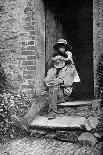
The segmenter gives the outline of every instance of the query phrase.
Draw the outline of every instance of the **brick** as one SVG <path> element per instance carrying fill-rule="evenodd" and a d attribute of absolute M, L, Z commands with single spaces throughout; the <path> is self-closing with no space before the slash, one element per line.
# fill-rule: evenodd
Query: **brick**
<path fill-rule="evenodd" d="M 24 70 L 23 75 L 29 75 L 29 74 L 34 76 L 35 75 L 35 71 L 25 71 Z"/>
<path fill-rule="evenodd" d="M 29 98 L 32 98 L 35 94 L 35 90 L 36 92 L 35 88 L 32 90 L 26 90 L 27 94 L 28 99 Z"/>
<path fill-rule="evenodd" d="M 32 8 L 30 7 L 26 7 L 24 11 L 25 13 L 29 11 L 32 11 Z"/>
<path fill-rule="evenodd" d="M 21 41 L 22 45 L 27 45 L 27 42 L 22 42 Z"/>
<path fill-rule="evenodd" d="M 30 40 L 35 40 L 35 36 L 29 36 Z"/>
<path fill-rule="evenodd" d="M 35 46 L 27 46 L 27 50 L 35 50 Z"/>
<path fill-rule="evenodd" d="M 35 70 L 36 68 L 36 66 L 32 65 L 34 66 L 27 66 L 27 70 Z"/>
<path fill-rule="evenodd" d="M 33 89 L 34 90 L 27 90 L 28 95 L 29 94 L 31 94 L 35 93 L 36 89 L 35 91 L 35 85 Z"/>
<path fill-rule="evenodd" d="M 24 24 L 28 27 L 32 27 L 31 26 L 35 25 L 36 22 L 35 21 L 33 22 L 27 22 Z M 33 28 L 33 30 L 34 30 L 34 29 Z"/>
<path fill-rule="evenodd" d="M 35 84 L 35 80 L 28 80 L 28 82 L 26 83 L 34 85 Z"/>
<path fill-rule="evenodd" d="M 6 39 L 10 40 L 14 40 L 18 38 L 18 36 L 13 36 Z"/>
<path fill-rule="evenodd" d="M 34 31 L 29 31 L 30 35 L 35 35 L 37 33 Z"/>
<path fill-rule="evenodd" d="M 32 18 L 31 17 L 27 17 L 23 19 L 26 21 L 32 21 Z"/>
<path fill-rule="evenodd" d="M 36 58 L 36 56 L 27 56 L 27 59 L 30 60 L 35 60 Z"/>
<path fill-rule="evenodd" d="M 35 50 L 35 46 L 29 46 L 29 45 L 25 48 L 26 47 L 22 47 L 22 50 Z"/>
<path fill-rule="evenodd" d="M 24 89 L 31 89 L 35 86 L 27 85 L 22 85 L 20 86 Z"/>
<path fill-rule="evenodd" d="M 35 25 L 36 21 L 35 19 L 32 23 L 32 25 Z"/>
<path fill-rule="evenodd" d="M 27 17 L 23 19 L 25 20 L 23 21 L 31 21 L 31 22 L 36 20 L 36 17 L 35 12 L 31 11 L 30 11 L 26 13 Z"/>
<path fill-rule="evenodd" d="M 36 63 L 33 61 L 24 61 L 23 60 L 22 65 L 34 65 Z"/>
<path fill-rule="evenodd" d="M 22 60 L 26 60 L 26 58 L 20 57 L 22 58 L 17 58 L 17 60 L 24 61 Z"/>
<path fill-rule="evenodd" d="M 23 28 L 26 30 L 34 30 L 34 26 L 28 26 Z"/>
<path fill-rule="evenodd" d="M 29 34 L 27 33 L 21 33 L 19 34 L 22 38 L 22 36 L 25 36 Z"/>
<path fill-rule="evenodd" d="M 15 49 L 10 50 L 11 53 L 16 53 L 17 50 Z"/>
<path fill-rule="evenodd" d="M 34 41 L 30 41 L 29 40 L 28 45 L 34 45 Z"/>
<path fill-rule="evenodd" d="M 21 42 L 23 46 L 24 45 L 34 45 L 35 42 L 33 41 L 29 41 L 27 42 Z"/>
<path fill-rule="evenodd" d="M 26 51 L 22 51 L 21 54 L 24 55 L 35 55 L 35 50 L 33 51 L 28 51 L 30 50 Z"/>
<path fill-rule="evenodd" d="M 33 79 L 35 77 L 32 75 L 27 75 L 22 77 L 25 79 Z"/>
<path fill-rule="evenodd" d="M 27 16 L 31 16 L 32 18 L 32 9 L 31 11 L 25 12 Z"/>

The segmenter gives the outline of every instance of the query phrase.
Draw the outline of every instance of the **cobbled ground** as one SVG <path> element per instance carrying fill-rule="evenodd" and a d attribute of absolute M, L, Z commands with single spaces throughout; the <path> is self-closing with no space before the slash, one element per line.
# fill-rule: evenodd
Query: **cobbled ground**
<path fill-rule="evenodd" d="M 78 144 L 74 144 L 72 143 L 59 141 L 54 139 L 36 138 L 21 138 L 23 139 L 18 139 L 10 141 L 9 143 L 0 147 L 0 155 L 102 155 L 100 150 L 101 150 L 102 143 L 97 144 L 95 147 L 83 146 L 82 146 Z"/>

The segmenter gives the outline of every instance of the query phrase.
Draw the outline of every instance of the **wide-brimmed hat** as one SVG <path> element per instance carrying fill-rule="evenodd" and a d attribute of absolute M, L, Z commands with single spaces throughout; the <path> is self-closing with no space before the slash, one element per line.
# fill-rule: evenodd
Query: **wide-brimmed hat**
<path fill-rule="evenodd" d="M 56 44 L 55 43 L 53 47 L 55 51 L 58 51 L 58 47 L 63 46 L 67 49 L 65 50 L 67 50 L 71 51 L 72 49 L 72 47 L 68 44 L 66 40 L 62 39 L 59 39 Z"/>

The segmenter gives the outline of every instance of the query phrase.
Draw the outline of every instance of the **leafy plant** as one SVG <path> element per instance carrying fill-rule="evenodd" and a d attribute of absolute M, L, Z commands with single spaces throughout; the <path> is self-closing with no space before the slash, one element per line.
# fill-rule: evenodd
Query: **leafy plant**
<path fill-rule="evenodd" d="M 7 77 L 1 64 L 0 65 L 0 141 L 3 143 L 10 139 L 11 138 L 16 138 L 14 137 L 25 135 L 22 132 L 24 131 L 21 131 L 15 127 L 11 121 L 11 115 L 14 114 L 21 116 L 25 115 L 28 109 L 31 105 L 32 100 L 27 98 L 27 96 L 25 92 L 19 92 L 16 94 L 13 93 L 9 88 L 9 84 L 7 78 Z"/>
<path fill-rule="evenodd" d="M 16 94 L 11 93 L 8 91 L 9 92 L 4 91 L 3 94 L 0 95 L 0 132 L 1 142 L 3 142 L 8 139 L 13 138 L 14 138 L 19 135 L 19 136 L 23 136 L 22 131 L 18 130 L 13 124 L 11 121 L 11 115 L 14 114 L 19 115 L 17 116 L 22 116 L 26 114 L 28 109 L 31 105 L 31 99 L 28 99 L 26 95 L 26 93 L 23 93 L 21 92 L 15 95 Z"/>

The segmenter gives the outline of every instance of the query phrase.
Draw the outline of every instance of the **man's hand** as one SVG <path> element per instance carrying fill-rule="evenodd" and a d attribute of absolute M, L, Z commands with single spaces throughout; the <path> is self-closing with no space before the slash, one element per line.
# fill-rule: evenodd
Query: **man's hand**
<path fill-rule="evenodd" d="M 47 86 L 49 87 L 50 86 L 55 86 L 59 84 L 63 84 L 63 80 L 60 78 L 56 78 L 52 80 L 53 81 L 48 82 Z"/>

